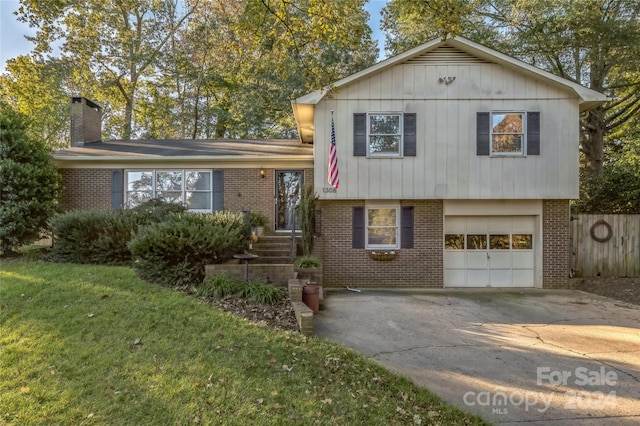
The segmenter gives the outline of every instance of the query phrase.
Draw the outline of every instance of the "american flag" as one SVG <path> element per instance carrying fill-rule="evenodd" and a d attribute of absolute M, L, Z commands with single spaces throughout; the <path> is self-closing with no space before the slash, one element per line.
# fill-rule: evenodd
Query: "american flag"
<path fill-rule="evenodd" d="M 337 189 L 339 185 L 339 178 L 336 147 L 335 132 L 333 117 L 331 119 L 331 135 L 329 156 L 328 177 L 328 183 L 332 186 Z"/>

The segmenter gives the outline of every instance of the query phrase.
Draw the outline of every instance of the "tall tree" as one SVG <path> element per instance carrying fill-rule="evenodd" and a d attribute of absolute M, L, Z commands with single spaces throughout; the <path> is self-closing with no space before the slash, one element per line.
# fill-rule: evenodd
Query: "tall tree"
<path fill-rule="evenodd" d="M 167 42 L 198 5 L 198 1 L 181 2 L 177 0 L 113 0 L 51 1 L 33 2 L 29 0 L 22 0 L 19 12 L 21 19 L 39 30 L 34 40 L 38 52 L 49 52 L 54 42 L 61 41 L 61 53 L 79 67 L 90 70 L 104 88 L 114 87 L 119 98 L 114 102 L 124 106 L 122 139 L 130 139 L 134 127 L 133 115 L 140 82 L 153 74 L 157 59 L 165 47 Z M 184 12 L 180 10 L 179 4 L 186 4 Z"/>
<path fill-rule="evenodd" d="M 19 56 L 8 61 L 6 65 L 7 71 L 0 76 L 0 101 L 12 106 L 18 112 L 30 118 L 31 123 L 28 129 L 30 136 L 45 141 L 51 149 L 66 146 L 69 132 L 69 101 L 66 92 L 65 82 L 68 69 L 63 61 L 57 60 L 50 60 L 46 61 L 29 56 Z"/>
<path fill-rule="evenodd" d="M 640 3 L 636 0 L 514 0 L 473 1 L 445 0 L 392 0 L 385 9 L 385 25 L 389 29 L 388 44 L 391 48 L 398 46 L 415 46 L 420 40 L 407 23 L 422 19 L 424 33 L 439 34 L 449 25 L 456 33 L 485 44 L 556 74 L 608 95 L 612 101 L 591 111 L 582 118 L 581 150 L 587 172 L 595 175 L 601 171 L 605 160 L 605 141 L 607 136 L 640 112 Z M 455 15 L 442 21 L 428 19 L 445 6 Z"/>

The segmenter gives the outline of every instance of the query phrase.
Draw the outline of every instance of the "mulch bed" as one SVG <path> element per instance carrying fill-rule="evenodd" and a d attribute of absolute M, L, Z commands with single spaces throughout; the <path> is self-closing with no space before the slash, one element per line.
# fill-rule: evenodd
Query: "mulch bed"
<path fill-rule="evenodd" d="M 275 304 L 269 305 L 255 303 L 242 299 L 230 297 L 221 299 L 207 298 L 206 300 L 221 310 L 232 313 L 235 315 L 253 322 L 265 324 L 272 328 L 281 330 L 298 332 L 299 331 L 294 311 L 287 295 L 282 301 Z"/>
<path fill-rule="evenodd" d="M 585 278 L 573 278 L 571 281 L 571 288 L 588 292 L 618 300 L 636 305 L 640 305 L 640 278 L 616 278 L 589 277 Z"/>

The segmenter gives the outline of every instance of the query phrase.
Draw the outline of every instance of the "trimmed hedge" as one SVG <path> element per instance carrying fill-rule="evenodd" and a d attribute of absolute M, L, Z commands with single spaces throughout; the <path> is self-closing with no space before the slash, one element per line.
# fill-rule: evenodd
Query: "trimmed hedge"
<path fill-rule="evenodd" d="M 130 264 L 132 259 L 131 253 L 127 245 L 139 228 L 147 224 L 159 222 L 174 214 L 186 211 L 185 207 L 156 200 L 152 200 L 134 209 L 109 211 L 75 211 L 57 215 L 48 222 L 54 238 L 53 253 L 54 261 L 58 262 L 121 265 Z"/>
<path fill-rule="evenodd" d="M 204 281 L 204 264 L 223 262 L 244 249 L 248 229 L 244 223 L 242 214 L 226 212 L 217 212 L 212 214 L 183 213 L 170 216 L 164 221 L 146 226 L 140 230 L 128 245 L 134 259 L 133 267 L 141 278 L 150 282 L 172 287 L 199 286 Z"/>

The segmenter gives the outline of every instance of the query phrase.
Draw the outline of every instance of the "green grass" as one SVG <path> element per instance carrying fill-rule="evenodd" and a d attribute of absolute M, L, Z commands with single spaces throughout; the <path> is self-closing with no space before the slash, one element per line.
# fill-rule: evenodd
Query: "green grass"
<path fill-rule="evenodd" d="M 47 424 L 103 425 L 250 424 L 412 424 L 419 418 L 422 424 L 482 424 L 481 420 L 445 404 L 432 394 L 385 370 L 356 353 L 329 342 L 274 330 L 239 319 L 195 298 L 141 281 L 128 268 L 28 262 L 3 263 L 0 272 L 0 424 L 28 425 Z"/>

